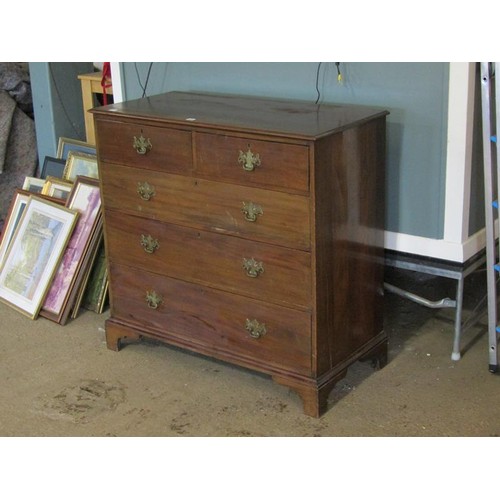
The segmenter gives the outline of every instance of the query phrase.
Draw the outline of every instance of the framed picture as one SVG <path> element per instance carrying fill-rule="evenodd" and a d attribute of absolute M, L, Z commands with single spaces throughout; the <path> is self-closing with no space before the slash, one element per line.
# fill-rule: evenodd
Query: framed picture
<path fill-rule="evenodd" d="M 34 177 L 28 177 L 30 176 L 26 177 L 23 184 L 22 189 L 28 191 L 32 193 L 41 193 L 44 185 L 45 184 L 45 180 Z"/>
<path fill-rule="evenodd" d="M 36 317 L 42 305 L 62 256 L 75 226 L 78 216 L 77 212 L 40 198 L 30 197 L 6 253 L 3 265 L 0 271 L 0 299 L 32 319 Z"/>
<path fill-rule="evenodd" d="M 107 261 L 105 251 L 104 241 L 102 241 L 98 250 L 98 253 L 92 268 L 90 276 L 84 292 L 83 300 L 81 305 L 85 308 L 99 314 L 103 311 L 108 290 L 109 281 L 108 280 Z"/>
<path fill-rule="evenodd" d="M 74 182 L 78 176 L 83 176 L 98 179 L 98 164 L 96 155 L 77 152 L 69 152 L 66 162 L 63 177 L 64 180 Z"/>
<path fill-rule="evenodd" d="M 2 268 L 2 264 L 8 247 L 10 243 L 21 218 L 24 210 L 30 198 L 30 193 L 24 190 L 16 189 L 8 211 L 0 242 L 0 269 Z"/>
<path fill-rule="evenodd" d="M 67 199 L 73 187 L 73 183 L 63 180 L 64 179 L 49 176 L 45 179 L 45 183 L 42 189 L 42 193 L 41 194 L 64 200 Z"/>
<path fill-rule="evenodd" d="M 46 296 L 40 315 L 63 325 L 68 313 L 68 309 L 72 304 L 67 304 L 74 289 L 78 284 L 81 269 L 88 259 L 88 255 L 91 251 L 90 246 L 99 223 L 102 232 L 102 219 L 100 190 L 98 180 L 85 177 L 77 177 L 77 178 L 66 204 L 67 208 L 79 213 L 79 218 L 55 275 L 51 286 Z"/>
<path fill-rule="evenodd" d="M 74 139 L 64 137 L 60 137 L 58 142 L 58 146 L 56 156 L 59 159 L 66 160 L 70 151 L 79 152 L 94 155 L 96 154 L 96 147 L 89 143 L 82 141 Z"/>
<path fill-rule="evenodd" d="M 0 237 L 0 269 L 1 269 L 6 252 L 9 245 L 16 230 L 24 210 L 31 196 L 35 196 L 60 204 L 64 205 L 64 200 L 60 200 L 47 196 L 31 193 L 28 191 L 18 188 L 16 189 L 9 208 L 2 233 Z"/>
<path fill-rule="evenodd" d="M 40 173 L 40 179 L 46 179 L 49 177 L 62 178 L 63 176 L 66 161 L 65 159 L 57 158 L 46 156 Z"/>
<path fill-rule="evenodd" d="M 71 318 L 73 319 L 77 317 L 82 304 L 83 298 L 88 288 L 92 285 L 91 280 L 94 274 L 94 269 L 99 258 L 100 249 L 104 249 L 104 235 L 102 230 L 96 237 L 99 238 L 98 244 L 94 246 L 93 250 L 89 253 L 89 257 L 88 265 L 85 266 L 85 271 L 77 290 L 76 298 L 72 307 Z"/>
<path fill-rule="evenodd" d="M 98 249 L 99 242 L 103 237 L 103 220 L 101 216 L 97 223 L 95 230 L 84 259 L 75 279 L 75 285 L 72 290 L 62 316 L 61 324 L 65 324 L 68 318 L 70 313 L 72 318 L 76 317 L 81 304 L 82 297 L 89 278 L 91 269 L 96 258 Z"/>

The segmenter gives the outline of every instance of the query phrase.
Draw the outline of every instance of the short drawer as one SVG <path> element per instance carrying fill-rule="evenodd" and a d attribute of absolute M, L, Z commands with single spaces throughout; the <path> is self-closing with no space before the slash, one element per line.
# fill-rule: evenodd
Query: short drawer
<path fill-rule="evenodd" d="M 192 152 L 191 133 L 187 131 L 137 124 L 110 121 L 99 118 L 95 122 L 98 141 L 98 147 L 99 161 L 123 164 L 148 169 L 183 174 L 190 174 L 192 169 Z"/>
<path fill-rule="evenodd" d="M 311 368 L 311 317 L 309 313 L 278 306 L 196 285 L 110 263 L 110 285 L 113 318 L 147 332 L 153 332 L 156 336 L 181 340 L 188 347 L 194 350 L 199 345 L 205 353 L 208 349 L 212 354 L 223 353 L 232 357 L 251 360 L 254 364 L 292 370 L 296 373 L 309 375 Z"/>
<path fill-rule="evenodd" d="M 105 208 L 112 209 L 157 220 L 204 229 L 223 234 L 229 234 L 299 249 L 308 250 L 310 245 L 309 197 L 188 177 L 148 171 L 113 164 L 101 163 L 100 168 L 103 196 Z"/>
<path fill-rule="evenodd" d="M 283 305 L 293 306 L 308 309 L 311 304 L 311 253 L 225 235 L 124 215 L 119 212 L 108 210 L 105 214 L 108 252 L 110 260 L 117 263 L 131 266 L 139 269 L 214 287 L 230 292 Z"/>
<path fill-rule="evenodd" d="M 287 191 L 309 192 L 309 150 L 307 146 L 234 137 L 223 135 L 203 133 L 195 133 L 194 138 L 195 143 L 196 173 L 200 176 L 219 179 L 223 181 Z"/>

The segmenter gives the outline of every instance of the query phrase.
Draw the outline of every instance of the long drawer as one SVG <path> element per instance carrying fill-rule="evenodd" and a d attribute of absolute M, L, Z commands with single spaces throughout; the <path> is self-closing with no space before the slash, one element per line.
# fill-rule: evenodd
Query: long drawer
<path fill-rule="evenodd" d="M 128 265 L 144 270 L 206 285 L 243 295 L 280 304 L 309 308 L 311 299 L 311 272 L 310 253 L 287 248 L 204 231 L 187 227 L 173 225 L 127 215 L 109 210 L 106 213 L 107 242 L 110 259 L 117 263 Z"/>
<path fill-rule="evenodd" d="M 219 179 L 223 181 L 260 187 L 265 187 L 285 191 L 289 190 L 308 193 L 309 189 L 309 150 L 307 146 L 214 134 L 202 133 L 194 133 L 196 174 L 202 177 Z"/>
<path fill-rule="evenodd" d="M 108 162 L 140 167 L 145 169 L 190 175 L 192 168 L 192 139 L 191 132 L 155 126 L 110 121 L 99 119 L 96 122 L 96 130 L 99 141 L 99 162 Z M 144 149 L 141 150 L 141 141 Z"/>
<path fill-rule="evenodd" d="M 195 350 L 197 345 L 209 350 L 215 355 L 220 352 L 234 356 L 249 359 L 261 365 L 292 370 L 296 373 L 310 375 L 311 365 L 311 314 L 224 292 L 124 266 L 110 262 L 111 277 L 110 286 L 113 317 L 129 325 L 154 334 L 158 337 L 180 339 Z"/>
<path fill-rule="evenodd" d="M 310 230 L 309 197 L 305 196 L 217 182 L 177 175 L 146 171 L 141 169 L 106 163 L 100 163 L 100 172 L 105 208 L 181 225 L 185 225 L 299 249 L 310 250 Z"/>

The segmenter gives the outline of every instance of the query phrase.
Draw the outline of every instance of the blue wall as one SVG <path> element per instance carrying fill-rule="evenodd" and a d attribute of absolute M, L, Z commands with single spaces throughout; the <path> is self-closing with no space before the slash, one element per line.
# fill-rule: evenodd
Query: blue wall
<path fill-rule="evenodd" d="M 91 72 L 94 64 L 86 62 L 29 62 L 31 85 L 32 89 L 39 162 L 42 166 L 45 156 L 56 156 L 59 137 L 64 137 L 82 140 L 86 139 L 82 101 L 81 85 L 78 75 Z"/>
<path fill-rule="evenodd" d="M 344 84 L 337 84 L 337 66 L 332 62 L 320 64 L 318 84 L 321 102 L 361 104 L 385 107 L 389 112 L 387 131 L 386 230 L 437 239 L 443 238 L 444 214 L 445 176 L 449 63 L 340 63 Z M 318 63 L 307 62 L 267 63 L 174 63 L 156 62 L 152 65 L 146 90 L 146 96 L 173 90 L 189 90 L 222 92 L 302 99 L 314 102 L 317 98 L 316 82 Z M 121 64 L 125 100 L 142 97 L 151 63 L 127 62 Z"/>

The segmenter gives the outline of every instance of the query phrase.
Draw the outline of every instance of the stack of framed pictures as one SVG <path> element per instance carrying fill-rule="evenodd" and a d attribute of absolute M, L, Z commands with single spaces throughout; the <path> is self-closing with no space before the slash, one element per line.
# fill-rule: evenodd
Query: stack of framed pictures
<path fill-rule="evenodd" d="M 77 175 L 81 175 L 94 178 L 98 178 L 98 173 L 96 151 L 95 146 L 85 142 L 60 136 L 58 143 L 56 157 L 46 156 L 40 170 L 39 181 L 43 180 L 49 177 L 62 179 L 66 181 L 74 181 Z M 28 178 L 32 180 L 37 178 Z"/>
<path fill-rule="evenodd" d="M 107 303 L 108 283 L 102 225 L 102 213 L 97 161 L 94 146 L 83 142 L 66 138 L 60 138 L 56 157 L 46 157 L 39 178 L 26 178 L 22 188 L 17 189 L 10 207 L 0 240 L 0 299 L 33 319 L 39 315 L 63 325 L 71 318 L 75 318 L 82 307 L 100 314 Z"/>
<path fill-rule="evenodd" d="M 91 178 L 78 176 L 65 206 L 79 214 L 79 218 L 55 275 L 40 312 L 41 315 L 60 324 L 66 323 L 76 303 L 80 290 L 84 285 L 94 261 L 100 243 L 102 239 L 102 221 L 101 198 L 99 184 L 97 180 Z"/>

